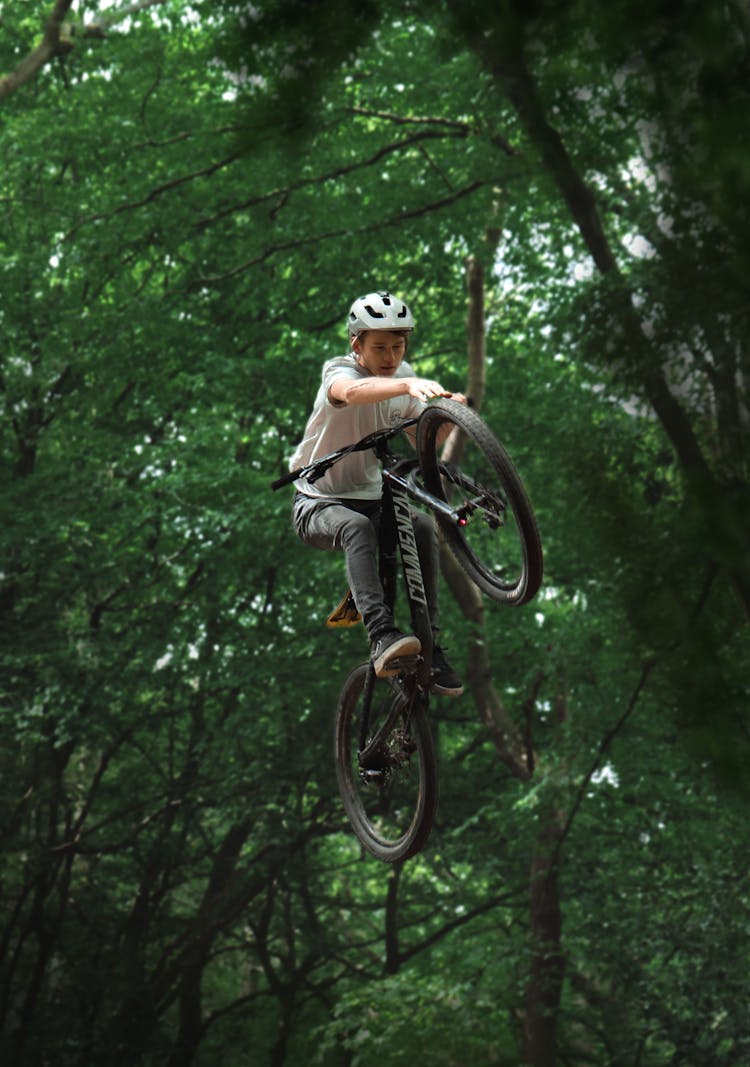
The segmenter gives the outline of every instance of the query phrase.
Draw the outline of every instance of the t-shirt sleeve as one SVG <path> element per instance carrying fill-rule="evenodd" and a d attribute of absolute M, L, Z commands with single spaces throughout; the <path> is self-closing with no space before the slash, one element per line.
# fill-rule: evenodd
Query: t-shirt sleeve
<path fill-rule="evenodd" d="M 428 405 L 426 403 L 410 396 L 405 418 L 418 418 Z"/>
<path fill-rule="evenodd" d="M 340 402 L 332 401 L 329 396 L 329 392 L 331 387 L 335 381 L 342 380 L 355 381 L 360 380 L 361 376 L 354 366 L 344 364 L 335 360 L 325 364 L 323 369 L 322 382 L 322 386 L 324 402 L 328 407 L 339 408 L 344 405 Z"/>

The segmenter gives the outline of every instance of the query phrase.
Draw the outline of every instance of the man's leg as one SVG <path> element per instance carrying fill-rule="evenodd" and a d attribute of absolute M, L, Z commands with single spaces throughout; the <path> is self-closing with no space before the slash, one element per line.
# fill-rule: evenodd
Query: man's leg
<path fill-rule="evenodd" d="M 293 526 L 303 542 L 313 547 L 328 550 L 339 549 L 345 553 L 347 575 L 355 602 L 371 639 L 384 630 L 394 627 L 393 619 L 385 604 L 378 570 L 377 547 L 377 521 L 378 501 L 355 501 L 345 504 L 298 495 L 295 499 L 293 511 Z"/>

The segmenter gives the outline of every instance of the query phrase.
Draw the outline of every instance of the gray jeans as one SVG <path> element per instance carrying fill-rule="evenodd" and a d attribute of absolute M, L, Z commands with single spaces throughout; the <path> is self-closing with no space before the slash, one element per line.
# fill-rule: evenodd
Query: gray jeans
<path fill-rule="evenodd" d="M 378 567 L 378 528 L 381 508 L 379 500 L 335 499 L 310 497 L 298 492 L 294 498 L 292 520 L 295 531 L 305 544 L 324 550 L 344 550 L 347 575 L 354 599 L 371 639 L 384 629 L 393 627 L 394 620 L 385 603 Z M 438 597 L 439 553 L 436 527 L 431 516 L 416 510 L 412 514 L 417 545 L 433 632 L 438 629 Z"/>

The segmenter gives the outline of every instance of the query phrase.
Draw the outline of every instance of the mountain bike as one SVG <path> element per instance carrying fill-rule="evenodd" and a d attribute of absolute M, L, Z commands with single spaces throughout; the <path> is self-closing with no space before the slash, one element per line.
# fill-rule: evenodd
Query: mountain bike
<path fill-rule="evenodd" d="M 420 656 L 398 662 L 398 674 L 378 679 L 371 661 L 355 667 L 344 683 L 335 714 L 334 753 L 338 785 L 345 810 L 359 842 L 373 855 L 386 862 L 402 861 L 420 851 L 428 839 L 437 812 L 438 780 L 436 755 L 428 715 L 433 639 L 411 514 L 414 503 L 430 510 L 458 563 L 483 592 L 497 602 L 518 606 L 531 600 L 541 585 L 544 555 L 530 499 L 507 452 L 473 408 L 446 398 L 432 401 L 419 417 L 373 434 L 276 479 L 271 488 L 278 489 L 302 477 L 311 483 L 351 452 L 372 448 L 382 464 L 382 495 L 378 538 L 380 575 L 389 609 L 394 611 L 399 553 L 413 632 L 421 642 Z M 359 619 L 350 591 L 328 620 L 329 625 L 347 625 Z M 394 452 L 390 442 L 412 426 L 416 427 L 416 454 L 405 458 Z M 440 446 L 451 430 L 445 450 Z"/>

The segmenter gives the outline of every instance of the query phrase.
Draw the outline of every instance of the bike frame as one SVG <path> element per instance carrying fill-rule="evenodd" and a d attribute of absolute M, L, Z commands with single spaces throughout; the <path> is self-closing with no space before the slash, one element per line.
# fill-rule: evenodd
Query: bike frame
<path fill-rule="evenodd" d="M 433 643 L 431 624 L 412 518 L 412 500 L 447 518 L 458 525 L 466 524 L 465 515 L 417 484 L 418 461 L 416 457 L 399 458 L 388 448 L 388 441 L 418 422 L 418 418 L 413 418 L 390 430 L 377 431 L 356 443 L 329 454 L 309 465 L 290 472 L 272 483 L 272 489 L 278 489 L 300 478 L 316 481 L 337 461 L 353 451 L 373 449 L 381 463 L 382 471 L 381 511 L 378 540 L 380 576 L 388 609 L 393 612 L 396 590 L 397 558 L 400 553 L 406 594 L 413 630 L 422 647 L 416 669 L 410 676 L 408 689 L 402 683 L 404 702 L 395 702 L 387 721 L 374 737 L 368 741 L 369 723 L 375 680 L 374 666 L 370 663 L 363 694 L 363 715 L 360 723 L 359 754 L 361 767 L 366 767 L 368 759 L 376 756 L 382 738 L 391 731 L 406 702 L 412 703 L 416 699 L 428 702 Z"/>

